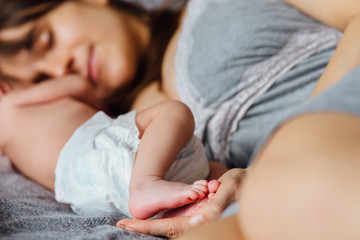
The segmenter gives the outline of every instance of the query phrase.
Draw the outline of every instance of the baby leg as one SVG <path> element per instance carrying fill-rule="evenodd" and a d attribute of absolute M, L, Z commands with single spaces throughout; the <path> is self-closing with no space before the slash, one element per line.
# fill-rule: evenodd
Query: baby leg
<path fill-rule="evenodd" d="M 180 207 L 205 197 L 207 190 L 207 180 L 198 181 L 191 185 L 179 182 L 170 182 L 164 180 L 165 175 L 173 162 L 193 137 L 194 121 L 191 111 L 186 105 L 176 101 L 169 101 L 154 106 L 136 114 L 136 123 L 140 133 L 141 142 L 139 146 L 135 160 L 130 182 L 129 191 L 130 196 L 129 203 L 129 211 L 134 217 L 144 219 L 151 217 L 160 211 L 167 209 Z"/>

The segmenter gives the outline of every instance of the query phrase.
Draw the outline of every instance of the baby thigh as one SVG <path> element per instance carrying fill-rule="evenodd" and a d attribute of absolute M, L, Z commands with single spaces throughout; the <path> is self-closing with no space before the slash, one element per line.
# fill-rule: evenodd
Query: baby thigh
<path fill-rule="evenodd" d="M 360 122 L 360 116 L 341 113 L 317 112 L 298 116 L 286 123 L 276 131 L 258 155 L 244 184 L 241 196 L 241 210 L 238 216 L 240 224 L 248 238 L 252 240 L 257 239 L 358 239 L 360 235 L 358 224 L 360 220 L 360 192 L 358 187 L 360 180 Z"/>

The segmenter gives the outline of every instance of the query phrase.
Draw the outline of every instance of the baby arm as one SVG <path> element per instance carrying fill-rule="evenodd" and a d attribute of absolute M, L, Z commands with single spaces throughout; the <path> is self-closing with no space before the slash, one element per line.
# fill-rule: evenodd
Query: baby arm
<path fill-rule="evenodd" d="M 69 97 L 73 97 L 78 99 L 95 107 L 96 108 L 101 107 L 96 103 L 95 98 L 88 97 L 92 94 L 85 94 L 89 92 L 89 88 L 92 88 L 89 83 L 83 80 L 80 76 L 74 75 L 70 75 L 60 78 L 56 78 L 47 80 L 37 84 L 24 86 L 17 84 L 13 86 L 16 91 L 13 95 L 14 100 L 17 106 L 23 106 L 40 104 L 49 102 L 57 100 L 61 98 Z"/>

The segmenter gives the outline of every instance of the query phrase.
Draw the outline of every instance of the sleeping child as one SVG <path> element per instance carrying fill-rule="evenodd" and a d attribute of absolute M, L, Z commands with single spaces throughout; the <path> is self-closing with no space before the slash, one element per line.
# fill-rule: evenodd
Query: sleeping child
<path fill-rule="evenodd" d="M 0 148 L 9 158 L 17 169 L 33 180 L 55 192 L 56 201 L 70 204 L 73 211 L 79 214 L 96 214 L 120 212 L 139 219 L 147 219 L 167 210 L 176 208 L 211 198 L 219 187 L 219 182 L 215 180 L 208 182 L 209 166 L 202 143 L 193 135 L 194 121 L 191 111 L 183 104 L 177 101 L 166 101 L 140 112 L 132 111 L 113 119 L 102 111 L 98 111 L 86 104 L 73 98 L 65 97 L 47 96 L 46 87 L 47 81 L 33 86 L 17 86 L 12 89 L 3 82 L 0 88 Z"/>

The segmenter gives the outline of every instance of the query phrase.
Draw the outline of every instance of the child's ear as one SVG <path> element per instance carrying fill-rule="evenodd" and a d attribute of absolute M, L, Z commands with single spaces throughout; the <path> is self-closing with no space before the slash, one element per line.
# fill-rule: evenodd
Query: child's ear
<path fill-rule="evenodd" d="M 0 93 L 5 94 L 11 90 L 11 86 L 7 83 L 3 81 L 0 80 Z"/>

